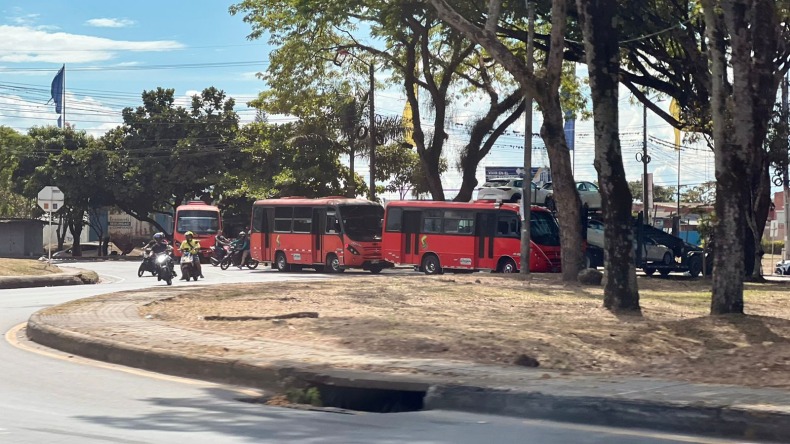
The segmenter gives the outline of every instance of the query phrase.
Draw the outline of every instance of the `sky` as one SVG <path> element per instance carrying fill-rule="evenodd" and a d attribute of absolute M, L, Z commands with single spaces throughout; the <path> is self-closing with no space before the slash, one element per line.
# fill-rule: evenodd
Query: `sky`
<path fill-rule="evenodd" d="M 197 0 L 115 2 L 90 0 L 75 2 L 32 0 L 3 0 L 0 11 L 0 124 L 25 133 L 31 126 L 56 125 L 54 106 L 46 104 L 50 97 L 50 83 L 62 65 L 66 65 L 66 122 L 97 137 L 120 124 L 122 108 L 141 105 L 141 91 L 162 87 L 175 89 L 176 96 L 187 106 L 190 96 L 213 85 L 235 99 L 242 123 L 251 121 L 256 113 L 244 105 L 268 87 L 255 74 L 266 70 L 270 50 L 266 37 L 253 41 L 246 40 L 251 28 L 238 16 L 230 16 L 228 9 L 232 2 Z M 648 151 L 652 160 L 648 167 L 657 185 L 674 186 L 678 184 L 678 152 L 672 148 L 674 131 L 656 116 L 649 112 L 647 130 L 649 136 Z M 633 157 L 642 149 L 642 106 L 633 104 L 625 89 L 621 88 L 620 126 L 624 160 L 628 180 L 640 180 L 643 165 Z M 458 151 L 464 144 L 466 132 L 464 125 L 479 114 L 479 101 L 472 99 L 467 103 L 458 103 L 444 127 L 450 135 L 446 155 L 450 169 L 442 177 L 449 198 L 460 185 L 461 176 L 455 165 Z M 484 166 L 519 166 L 523 165 L 524 123 L 522 118 L 500 140 L 478 170 L 478 180 L 484 181 Z M 691 186 L 713 179 L 713 160 L 705 147 L 694 145 L 681 150 L 680 185 Z M 593 164 L 593 137 L 591 120 L 576 123 L 575 152 L 572 156 L 576 180 L 597 180 Z M 376 92 L 377 113 L 389 116 L 401 115 L 406 96 L 395 87 Z M 533 166 L 549 166 L 543 142 L 536 137 L 533 142 Z M 357 172 L 365 177 L 369 173 L 364 159 L 357 159 Z M 534 112 L 533 128 L 538 133 L 541 123 L 540 112 Z M 660 104 L 668 109 L 668 100 Z M 428 118 L 423 124 L 432 125 Z"/>

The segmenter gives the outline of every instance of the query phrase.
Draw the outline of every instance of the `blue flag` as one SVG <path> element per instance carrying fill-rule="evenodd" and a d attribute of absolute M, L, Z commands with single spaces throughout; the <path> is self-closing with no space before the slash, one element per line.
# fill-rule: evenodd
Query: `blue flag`
<path fill-rule="evenodd" d="M 52 82 L 51 87 L 51 99 L 55 105 L 55 112 L 61 115 L 62 111 L 63 99 L 63 94 L 65 87 L 65 64 L 58 72 Z"/>

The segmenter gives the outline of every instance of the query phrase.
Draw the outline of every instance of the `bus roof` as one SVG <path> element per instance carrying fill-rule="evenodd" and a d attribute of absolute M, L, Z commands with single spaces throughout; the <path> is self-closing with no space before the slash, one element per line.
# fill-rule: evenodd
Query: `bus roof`
<path fill-rule="evenodd" d="M 519 204 L 507 203 L 501 203 L 497 208 L 497 203 L 492 200 L 480 200 L 472 202 L 437 201 L 415 200 L 407 200 L 405 201 L 390 201 L 386 203 L 386 207 L 400 207 L 423 208 L 437 208 L 456 209 L 479 210 L 491 210 L 499 208 L 519 212 Z M 549 212 L 544 206 L 531 205 L 531 211 Z"/>
<path fill-rule="evenodd" d="M 176 208 L 176 211 L 191 209 L 195 209 L 214 210 L 219 211 L 219 208 L 216 206 L 208 204 L 202 201 L 190 201 L 186 203 L 181 205 Z"/>
<path fill-rule="evenodd" d="M 347 205 L 351 204 L 360 205 L 373 205 L 380 206 L 380 203 L 369 201 L 364 199 L 350 198 L 339 196 L 331 196 L 319 198 L 307 198 L 299 196 L 292 197 L 288 197 L 258 200 L 253 205 L 272 205 L 305 206 L 328 205 Z"/>

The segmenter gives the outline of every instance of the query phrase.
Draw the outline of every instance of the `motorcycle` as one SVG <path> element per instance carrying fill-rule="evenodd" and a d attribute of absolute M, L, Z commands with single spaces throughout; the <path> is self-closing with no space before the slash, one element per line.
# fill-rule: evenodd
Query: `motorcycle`
<path fill-rule="evenodd" d="M 164 280 L 168 285 L 172 285 L 172 280 L 176 275 L 173 269 L 173 260 L 170 254 L 170 251 L 157 254 L 154 260 L 156 264 L 157 270 L 157 280 L 159 281 Z"/>
<path fill-rule="evenodd" d="M 181 271 L 184 279 L 188 281 L 191 277 L 194 281 L 198 280 L 199 273 L 197 267 L 196 262 L 199 261 L 199 256 L 193 254 L 187 251 L 183 251 L 181 259 L 180 264 Z"/>
<path fill-rule="evenodd" d="M 223 259 L 228 256 L 231 248 L 227 245 L 218 246 L 220 245 L 216 245 L 211 248 L 213 253 L 210 259 L 212 266 L 219 266 Z"/>
<path fill-rule="evenodd" d="M 227 270 L 231 265 L 238 266 L 241 259 L 242 254 L 241 250 L 231 249 L 221 261 L 219 265 L 222 270 Z M 251 270 L 257 268 L 259 262 L 253 259 L 248 255 L 247 259 L 243 265 L 244 266 Z"/>
<path fill-rule="evenodd" d="M 158 275 L 157 274 L 158 269 L 157 266 L 154 262 L 154 255 L 151 248 L 145 248 L 143 254 L 143 260 L 138 269 L 138 277 L 142 277 L 145 272 L 150 272 L 152 276 Z"/>

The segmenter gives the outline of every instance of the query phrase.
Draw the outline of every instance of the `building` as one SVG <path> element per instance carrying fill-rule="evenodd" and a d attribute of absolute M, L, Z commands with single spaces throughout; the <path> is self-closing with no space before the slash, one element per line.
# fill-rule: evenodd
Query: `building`
<path fill-rule="evenodd" d="M 44 224 L 42 221 L 33 219 L 0 219 L 0 257 L 13 258 L 21 258 L 40 257 L 43 251 L 43 236 L 42 227 Z"/>

